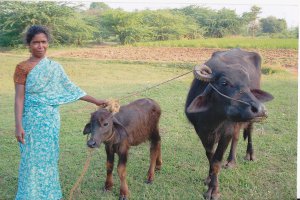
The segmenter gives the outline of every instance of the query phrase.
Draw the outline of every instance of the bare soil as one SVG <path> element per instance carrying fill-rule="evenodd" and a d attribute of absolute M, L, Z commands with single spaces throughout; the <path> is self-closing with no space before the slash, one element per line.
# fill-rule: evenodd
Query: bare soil
<path fill-rule="evenodd" d="M 58 57 L 69 57 L 88 58 L 104 60 L 115 60 L 138 61 L 142 61 L 173 62 L 182 62 L 201 63 L 209 59 L 213 52 L 220 50 L 224 50 L 226 49 L 207 48 L 163 47 L 131 47 L 127 46 L 123 47 L 105 46 L 97 46 L 92 48 L 83 48 L 76 50 L 72 50 L 52 52 L 49 56 Z M 283 67 L 295 72 L 297 72 L 298 68 L 298 50 L 282 49 L 271 50 L 255 49 L 247 49 L 250 51 L 255 51 L 259 53 L 262 57 L 263 62 L 263 66 L 270 67 Z"/>

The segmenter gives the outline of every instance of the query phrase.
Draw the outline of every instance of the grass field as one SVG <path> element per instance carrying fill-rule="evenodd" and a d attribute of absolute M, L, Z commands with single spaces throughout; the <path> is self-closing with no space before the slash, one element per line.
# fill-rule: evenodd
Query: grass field
<path fill-rule="evenodd" d="M 286 71 L 276 69 L 274 73 L 262 76 L 262 83 L 263 89 L 273 94 L 275 98 L 272 102 L 267 103 L 269 117 L 265 123 L 256 124 L 253 139 L 254 147 L 257 159 L 255 162 L 247 162 L 243 159 L 246 149 L 246 142 L 239 140 L 237 156 L 238 167 L 231 170 L 222 170 L 220 176 L 220 190 L 222 199 L 227 200 L 237 199 L 250 200 L 296 199 L 296 164 L 297 142 L 297 76 Z M 153 184 L 149 185 L 145 184 L 146 176 L 149 164 L 149 147 L 148 143 L 130 149 L 127 171 L 127 179 L 132 200 L 149 199 L 153 200 L 170 199 L 187 200 L 202 199 L 202 195 L 208 188 L 202 183 L 208 172 L 208 164 L 203 147 L 193 128 L 187 121 L 183 112 L 185 100 L 192 78 L 192 73 L 184 77 L 121 102 L 126 103 L 137 98 L 148 97 L 155 99 L 161 105 L 162 113 L 160 128 L 162 139 L 162 149 L 163 165 L 162 170 L 157 173 Z M 183 68 L 177 68 L 175 63 L 161 65 L 132 62 L 108 62 L 89 59 L 67 58 L 54 58 L 63 65 L 70 78 L 89 94 L 101 98 L 119 98 L 131 92 L 143 89 L 189 71 L 191 67 Z M 0 151 L 1 155 L 0 164 L 0 199 L 14 199 L 17 187 L 17 180 L 19 160 L 19 151 L 17 143 L 14 137 L 14 117 L 13 113 L 14 95 L 14 89 L 12 77 L 16 63 L 26 58 L 23 54 L 19 55 L 8 55 L 0 54 L 0 105 Z M 65 199 L 69 199 L 69 193 L 81 172 L 87 156 L 86 139 L 82 134 L 83 127 L 89 119 L 90 113 L 97 109 L 92 105 L 79 101 L 74 103 L 61 106 L 61 118 L 62 122 L 60 138 L 60 160 L 59 165 L 61 185 Z M 78 190 L 74 195 L 75 199 L 85 200 L 104 199 L 117 199 L 119 191 L 119 182 L 116 170 L 114 170 L 114 177 L 115 185 L 112 192 L 106 194 L 102 190 L 106 176 L 104 147 L 102 146 L 94 154 L 89 168 Z"/>
<path fill-rule="evenodd" d="M 143 42 L 135 44 L 135 46 L 142 46 L 163 47 L 191 47 L 214 48 L 248 48 L 271 49 L 298 49 L 298 39 L 290 39 L 268 38 L 255 38 L 239 37 L 234 38 L 210 38 L 191 40 L 172 40 L 168 41 L 150 42 Z"/>

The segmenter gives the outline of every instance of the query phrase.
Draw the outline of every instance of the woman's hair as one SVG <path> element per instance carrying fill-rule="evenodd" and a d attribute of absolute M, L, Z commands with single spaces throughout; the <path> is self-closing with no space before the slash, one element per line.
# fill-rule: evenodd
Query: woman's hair
<path fill-rule="evenodd" d="M 29 28 L 26 33 L 25 37 L 25 41 L 28 46 L 32 40 L 33 37 L 38 34 L 43 33 L 45 34 L 49 42 L 51 38 L 50 37 L 50 33 L 47 27 L 39 25 L 34 25 L 30 27 Z"/>

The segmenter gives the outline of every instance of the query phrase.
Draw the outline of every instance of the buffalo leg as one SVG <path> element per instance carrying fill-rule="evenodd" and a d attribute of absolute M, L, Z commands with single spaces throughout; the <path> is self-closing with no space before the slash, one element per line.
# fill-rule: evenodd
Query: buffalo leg
<path fill-rule="evenodd" d="M 204 195 L 205 198 L 209 200 L 213 199 L 215 200 L 219 198 L 220 196 L 219 189 L 218 176 L 220 172 L 222 166 L 222 162 L 223 156 L 231 139 L 232 139 L 232 135 L 228 134 L 223 134 L 221 137 L 217 147 L 216 151 L 213 156 L 210 167 L 210 176 L 211 180 L 209 183 L 208 190 Z"/>
<path fill-rule="evenodd" d="M 154 178 L 155 169 L 159 170 L 160 169 L 162 164 L 161 153 L 161 139 L 157 131 L 154 135 L 153 133 L 151 138 L 150 153 L 150 164 L 148 172 L 147 181 L 147 183 L 153 183 L 151 182 L 155 179 Z"/>
<path fill-rule="evenodd" d="M 114 153 L 112 147 L 110 147 L 107 145 L 105 146 L 107 157 L 106 167 L 107 171 L 107 176 L 106 178 L 104 190 L 107 191 L 111 191 L 113 186 L 113 175 L 112 175 L 114 164 Z"/>
<path fill-rule="evenodd" d="M 126 175 L 126 165 L 128 153 L 127 151 L 124 152 L 119 154 L 119 160 L 118 167 L 117 169 L 120 180 L 120 195 L 119 199 L 122 200 L 126 200 L 128 198 L 129 194 L 128 185 L 127 186 Z"/>
<path fill-rule="evenodd" d="M 214 144 L 213 140 L 208 142 L 206 138 L 202 138 L 200 137 L 202 143 L 205 149 L 207 158 L 209 162 L 210 166 L 211 166 L 211 162 L 214 154 Z M 210 168 L 209 173 L 207 178 L 204 180 L 204 184 L 207 185 L 210 183 L 211 179 L 210 175 L 212 171 L 211 167 Z"/>
<path fill-rule="evenodd" d="M 234 130 L 234 131 L 232 139 L 230 151 L 229 155 L 227 159 L 227 163 L 225 164 L 225 168 L 234 168 L 236 165 L 236 149 L 239 138 L 240 131 L 240 127 L 239 125 L 235 125 Z"/>
<path fill-rule="evenodd" d="M 248 127 L 244 129 L 244 138 L 248 137 L 248 141 L 246 154 L 245 159 L 251 161 L 255 160 L 254 152 L 252 144 L 252 137 L 253 123 L 251 123 L 247 126 Z"/>

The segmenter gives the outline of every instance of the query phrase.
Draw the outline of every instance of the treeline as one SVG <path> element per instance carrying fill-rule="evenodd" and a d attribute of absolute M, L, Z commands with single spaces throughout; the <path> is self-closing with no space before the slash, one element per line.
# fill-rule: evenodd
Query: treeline
<path fill-rule="evenodd" d="M 21 38 L 26 30 L 30 25 L 36 24 L 48 26 L 51 30 L 53 37 L 53 43 L 58 44 L 75 44 L 79 45 L 88 42 L 117 42 L 121 44 L 131 44 L 137 42 L 170 40 L 183 39 L 197 39 L 205 37 L 214 38 L 212 37 L 220 38 L 231 35 L 249 36 L 253 37 L 262 36 L 288 38 L 298 38 L 298 27 L 288 29 L 286 21 L 272 16 L 265 18 L 258 18 L 261 11 L 261 7 L 253 6 L 250 11 L 242 14 L 242 16 L 237 15 L 234 10 L 224 8 L 220 10 L 213 10 L 209 8 L 196 6 L 190 6 L 179 9 L 145 10 L 141 11 L 129 12 L 119 9 L 112 9 L 107 4 L 99 2 L 93 2 L 88 9 L 83 9 L 82 5 L 58 2 L 18 2 L 4 1 L 0 3 L 0 46 L 16 46 L 22 44 Z"/>

